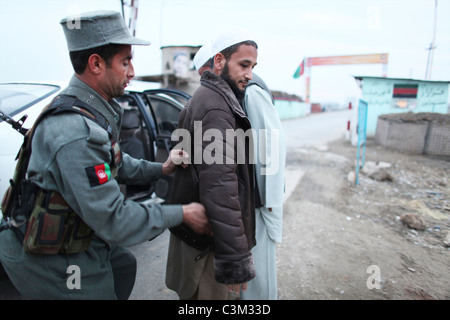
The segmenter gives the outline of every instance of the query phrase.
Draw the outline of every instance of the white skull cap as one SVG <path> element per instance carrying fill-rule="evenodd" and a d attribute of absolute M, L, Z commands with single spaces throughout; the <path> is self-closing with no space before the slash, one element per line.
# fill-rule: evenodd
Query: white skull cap
<path fill-rule="evenodd" d="M 246 29 L 240 28 L 232 28 L 234 29 L 229 29 L 222 31 L 218 37 L 213 41 L 212 46 L 212 56 L 214 56 L 218 53 L 227 48 L 233 45 L 240 43 L 244 41 L 253 40 L 249 33 Z"/>
<path fill-rule="evenodd" d="M 213 56 L 212 54 L 211 45 L 212 47 L 212 42 L 210 41 L 201 47 L 198 51 L 194 57 L 193 62 L 196 70 L 198 70 Z"/>

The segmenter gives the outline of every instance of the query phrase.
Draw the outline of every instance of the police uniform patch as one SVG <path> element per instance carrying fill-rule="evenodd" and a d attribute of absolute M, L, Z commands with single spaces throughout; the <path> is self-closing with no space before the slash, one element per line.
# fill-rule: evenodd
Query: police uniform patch
<path fill-rule="evenodd" d="M 106 163 L 99 165 L 85 168 L 88 178 L 91 187 L 97 186 L 105 183 L 111 179 L 111 173 L 110 166 Z"/>

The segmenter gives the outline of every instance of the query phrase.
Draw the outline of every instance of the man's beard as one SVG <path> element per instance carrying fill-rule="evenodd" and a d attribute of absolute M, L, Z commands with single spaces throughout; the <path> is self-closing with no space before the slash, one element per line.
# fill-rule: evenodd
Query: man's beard
<path fill-rule="evenodd" d="M 229 72 L 228 63 L 226 63 L 221 75 L 219 76 L 228 84 L 235 95 L 238 101 L 240 101 L 244 98 L 245 94 L 245 90 L 240 90 L 238 86 L 237 85 L 236 81 L 234 81 L 231 77 Z"/>

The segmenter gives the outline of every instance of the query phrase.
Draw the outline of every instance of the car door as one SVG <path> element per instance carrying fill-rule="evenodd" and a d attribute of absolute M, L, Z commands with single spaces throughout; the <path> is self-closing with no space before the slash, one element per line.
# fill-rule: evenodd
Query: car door
<path fill-rule="evenodd" d="M 135 158 L 144 159 L 155 162 L 165 162 L 172 147 L 171 135 L 177 126 L 179 114 L 186 103 L 190 99 L 190 95 L 177 90 L 165 89 L 155 89 L 142 92 L 129 92 L 118 100 L 122 105 L 124 112 L 120 137 L 122 150 Z M 157 181 L 145 186 L 126 185 L 122 184 L 121 189 L 128 199 L 138 200 L 148 198 L 155 194 L 159 199 L 166 200 L 172 179 L 172 176 L 163 176 Z"/>
<path fill-rule="evenodd" d="M 171 140 L 172 132 L 177 128 L 179 115 L 182 109 L 190 98 L 191 96 L 183 92 L 177 90 L 163 89 L 147 90 L 145 94 L 151 109 L 153 115 L 156 120 L 155 133 L 155 161 L 160 162 L 164 162 L 167 158 L 174 144 Z M 173 175 L 167 175 L 162 177 L 155 183 L 155 193 L 159 198 L 166 199 L 173 179 Z"/>

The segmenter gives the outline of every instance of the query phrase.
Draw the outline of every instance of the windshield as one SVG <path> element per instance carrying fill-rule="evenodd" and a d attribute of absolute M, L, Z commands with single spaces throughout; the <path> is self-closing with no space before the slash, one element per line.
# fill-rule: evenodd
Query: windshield
<path fill-rule="evenodd" d="M 15 115 L 47 97 L 60 88 L 60 86 L 43 84 L 29 84 L 10 83 L 6 84 L 0 84 L 0 110 L 11 117 Z"/>

